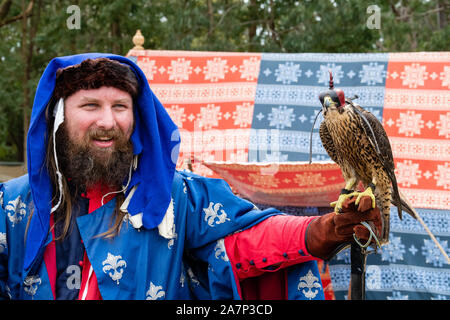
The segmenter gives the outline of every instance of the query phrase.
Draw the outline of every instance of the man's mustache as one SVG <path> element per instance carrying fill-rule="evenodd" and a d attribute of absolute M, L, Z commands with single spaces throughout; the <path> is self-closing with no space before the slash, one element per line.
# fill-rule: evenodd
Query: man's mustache
<path fill-rule="evenodd" d="M 87 133 L 87 138 L 91 140 L 93 139 L 97 140 L 101 140 L 104 139 L 109 140 L 113 139 L 115 140 L 119 140 L 125 139 L 125 135 L 121 130 L 116 128 L 107 129 L 95 128 L 91 128 Z"/>

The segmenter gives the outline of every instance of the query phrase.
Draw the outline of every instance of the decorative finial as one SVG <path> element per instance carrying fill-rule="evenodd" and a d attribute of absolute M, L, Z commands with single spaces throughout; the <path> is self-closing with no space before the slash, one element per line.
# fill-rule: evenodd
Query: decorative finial
<path fill-rule="evenodd" d="M 333 71 L 329 70 L 330 78 L 329 84 L 329 88 L 331 91 L 334 87 L 334 84 L 333 79 L 332 72 Z"/>
<path fill-rule="evenodd" d="M 134 46 L 133 50 L 144 50 L 143 44 L 144 44 L 145 39 L 143 35 L 142 34 L 140 29 L 138 29 L 132 39 L 133 42 L 135 46 Z"/>

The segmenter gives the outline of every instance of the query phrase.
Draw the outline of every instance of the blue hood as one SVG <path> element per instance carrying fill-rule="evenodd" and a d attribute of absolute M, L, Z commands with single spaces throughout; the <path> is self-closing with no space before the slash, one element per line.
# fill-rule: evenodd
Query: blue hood
<path fill-rule="evenodd" d="M 85 59 L 94 59 L 102 57 L 118 61 L 129 66 L 135 73 L 139 83 L 139 95 L 135 102 L 135 128 L 131 138 L 134 154 L 139 156 L 138 167 L 133 173 L 126 196 L 134 185 L 139 184 L 128 206 L 128 212 L 132 215 L 143 213 L 142 221 L 145 228 L 150 229 L 158 226 L 162 220 L 169 205 L 171 197 L 171 189 L 180 143 L 180 136 L 177 128 L 160 102 L 151 90 L 144 74 L 140 68 L 130 60 L 118 55 L 95 53 L 90 53 L 56 58 L 50 61 L 39 82 L 35 96 L 27 139 L 27 154 L 29 181 L 35 208 L 28 230 L 24 266 L 25 271 L 29 270 L 34 260 L 42 251 L 48 235 L 52 194 L 52 188 L 50 178 L 46 168 L 46 148 L 48 141 L 45 111 L 54 91 L 56 75 L 58 69 L 81 63 Z"/>

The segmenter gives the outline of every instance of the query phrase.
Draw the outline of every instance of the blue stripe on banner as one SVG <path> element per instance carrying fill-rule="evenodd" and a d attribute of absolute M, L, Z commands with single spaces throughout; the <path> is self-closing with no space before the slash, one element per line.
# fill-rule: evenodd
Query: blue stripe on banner
<path fill-rule="evenodd" d="M 332 70 L 335 86 L 343 90 L 348 98 L 355 94 L 359 96 L 358 103 L 382 120 L 388 54 L 316 54 L 312 53 L 300 54 L 267 54 L 263 53 L 260 68 L 255 98 L 255 103 L 249 147 L 249 161 L 263 162 L 272 161 L 305 161 L 309 159 L 309 147 L 310 131 L 315 117 L 321 107 L 318 96 L 322 91 L 327 90 L 329 83 L 328 69 Z M 321 114 L 316 123 L 313 140 L 313 161 L 320 160 L 330 160 L 322 146 L 318 134 L 318 129 L 322 118 Z"/>
<path fill-rule="evenodd" d="M 389 243 L 377 254 L 370 254 L 367 259 L 366 274 L 366 299 L 450 299 L 450 265 L 446 262 L 445 258 L 419 222 L 404 213 L 403 220 L 398 219 L 396 208 L 391 207 L 391 230 Z M 447 253 L 450 254 L 449 244 L 450 240 L 450 212 L 446 210 L 417 209 L 423 220 Z M 342 252 L 330 261 L 330 274 L 336 299 L 346 299 L 350 277 L 350 253 L 348 248 Z"/>

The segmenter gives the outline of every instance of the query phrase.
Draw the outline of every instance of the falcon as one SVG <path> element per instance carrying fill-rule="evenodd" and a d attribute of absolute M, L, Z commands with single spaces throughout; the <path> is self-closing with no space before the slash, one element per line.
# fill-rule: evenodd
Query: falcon
<path fill-rule="evenodd" d="M 382 125 L 374 115 L 352 101 L 357 97 L 346 99 L 343 91 L 339 89 L 334 89 L 333 78 L 330 71 L 330 80 L 329 89 L 319 95 L 324 119 L 320 126 L 319 133 L 321 141 L 330 158 L 340 166 L 346 184 L 337 201 L 331 203 L 336 213 L 340 212 L 345 199 L 353 196 L 357 197 L 355 204 L 358 205 L 362 196 L 369 196 L 372 200 L 372 207 L 378 206 L 382 215 L 383 225 L 379 244 L 388 244 L 389 233 L 390 207 L 391 203 L 397 206 L 400 219 L 402 219 L 402 209 L 415 218 L 415 212 L 406 199 L 400 194 L 394 170 L 394 162 L 389 139 Z M 356 191 L 360 182 L 364 187 L 364 191 L 360 192 Z"/>

